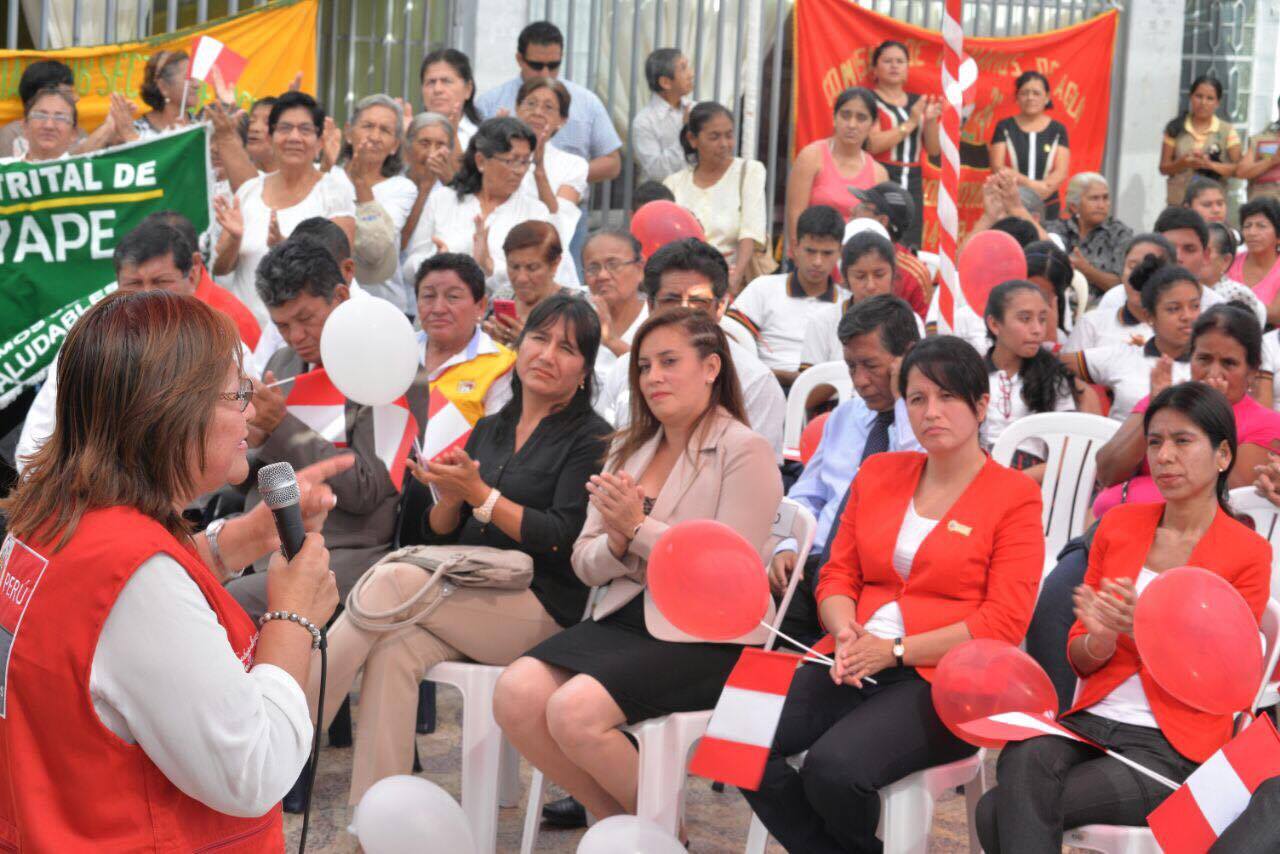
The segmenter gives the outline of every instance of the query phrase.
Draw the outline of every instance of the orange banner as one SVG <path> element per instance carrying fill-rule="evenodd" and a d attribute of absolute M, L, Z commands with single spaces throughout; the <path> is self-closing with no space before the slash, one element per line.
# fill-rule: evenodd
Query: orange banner
<path fill-rule="evenodd" d="M 1035 35 L 1001 38 L 965 38 L 965 51 L 978 65 L 974 108 L 961 128 L 961 184 L 959 202 L 961 239 L 982 212 L 982 183 L 989 173 L 986 146 L 998 121 L 1017 112 L 1013 81 L 1026 70 L 1042 71 L 1052 83 L 1050 116 L 1067 127 L 1071 154 L 1071 173 L 1100 170 L 1108 124 L 1112 61 L 1118 13 L 1113 10 L 1073 26 Z M 905 43 L 909 54 L 908 92 L 941 95 L 943 44 L 940 34 L 869 11 L 848 0 L 797 0 L 795 59 L 795 153 L 810 142 L 832 134 L 832 104 L 841 91 L 852 86 L 874 86 L 870 55 L 884 39 Z M 923 247 L 931 250 L 937 243 L 936 201 L 939 169 L 925 160 L 923 173 L 925 201 Z"/>

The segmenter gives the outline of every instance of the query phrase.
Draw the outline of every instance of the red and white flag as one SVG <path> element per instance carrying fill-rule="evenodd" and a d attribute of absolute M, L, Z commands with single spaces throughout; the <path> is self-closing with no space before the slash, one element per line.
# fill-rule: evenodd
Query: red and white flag
<path fill-rule="evenodd" d="M 248 60 L 235 52 L 218 40 L 208 36 L 199 36 L 193 44 L 188 78 L 204 82 L 208 82 L 213 70 L 218 69 L 226 86 L 234 86 L 244 70 Z"/>
<path fill-rule="evenodd" d="M 430 392 L 428 418 L 423 441 L 423 451 L 426 461 L 434 461 L 445 452 L 454 448 L 462 448 L 465 444 L 473 426 L 458 407 L 434 386 Z"/>
<path fill-rule="evenodd" d="M 689 766 L 692 773 L 750 790 L 758 789 L 789 687 L 802 658 L 793 654 L 745 648 L 729 677 L 717 703 L 705 735 L 700 741 Z"/>
<path fill-rule="evenodd" d="M 1260 715 L 1253 723 L 1200 766 L 1183 784 L 1147 817 L 1148 824 L 1165 854 L 1203 854 L 1209 850 L 1223 831 L 1244 811 L 1253 793 L 1264 780 L 1280 775 L 1280 735 L 1267 715 Z"/>
<path fill-rule="evenodd" d="M 324 370 L 320 368 L 295 377 L 285 402 L 287 411 L 325 439 L 340 447 L 346 447 L 347 443 L 345 410 L 346 398 L 333 384 Z"/>
<path fill-rule="evenodd" d="M 966 735 L 985 741 L 995 741 L 1016 742 L 1043 735 L 1055 735 L 1086 743 L 1090 742 L 1053 720 L 1024 712 L 1010 712 L 995 714 L 964 723 L 956 724 L 956 728 Z"/>
<path fill-rule="evenodd" d="M 397 490 L 402 489 L 408 455 L 418 431 L 416 421 L 410 411 L 406 397 L 402 397 L 390 404 L 372 407 L 375 438 L 375 453 L 384 464 Z"/>

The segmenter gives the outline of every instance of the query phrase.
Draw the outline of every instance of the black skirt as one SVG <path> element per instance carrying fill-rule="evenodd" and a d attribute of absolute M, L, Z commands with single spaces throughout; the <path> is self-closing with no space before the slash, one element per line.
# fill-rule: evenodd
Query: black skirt
<path fill-rule="evenodd" d="M 737 644 L 681 643 L 658 640 L 647 631 L 644 621 L 644 596 L 638 595 L 616 612 L 598 621 L 589 619 L 557 633 L 530 650 L 526 655 L 576 674 L 587 674 L 602 684 L 625 715 L 628 725 L 677 712 L 713 709 L 743 647 Z"/>

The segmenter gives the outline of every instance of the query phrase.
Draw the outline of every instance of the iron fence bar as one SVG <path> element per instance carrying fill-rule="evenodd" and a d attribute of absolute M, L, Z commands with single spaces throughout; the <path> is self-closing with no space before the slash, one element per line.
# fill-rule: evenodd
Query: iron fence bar
<path fill-rule="evenodd" d="M 633 120 L 636 112 L 637 70 L 639 63 L 639 48 L 642 19 L 641 3 L 633 1 L 633 17 L 631 47 L 626 150 L 623 157 L 623 166 L 622 173 L 624 222 L 625 212 L 630 211 L 634 181 L 632 166 L 634 162 L 633 147 Z"/>
<path fill-rule="evenodd" d="M 72 12 L 73 12 L 71 35 L 71 44 L 74 46 L 80 46 L 81 36 L 82 0 L 74 0 Z M 9 1 L 14 3 L 14 0 Z"/>
<path fill-rule="evenodd" d="M 770 214 L 768 221 L 772 223 L 772 213 L 778 185 L 777 167 L 780 132 L 781 87 L 782 63 L 786 25 L 785 0 L 775 0 L 775 36 L 773 44 L 773 59 L 769 113 L 772 131 L 769 135 L 768 160 L 766 171 L 768 185 L 767 196 Z M 786 229 L 783 228 L 784 254 L 788 251 Z M 782 214 L 784 224 L 786 219 L 785 200 Z M 789 121 L 787 127 L 788 137 L 791 133 Z"/>
<path fill-rule="evenodd" d="M 705 76 L 702 72 L 702 63 L 704 19 L 704 8 L 706 0 L 693 0 L 697 4 L 695 20 L 694 46 L 695 90 L 694 97 L 695 101 L 705 100 L 701 94 L 705 91 L 706 87 L 704 80 Z"/>
<path fill-rule="evenodd" d="M 564 70 L 564 76 L 570 80 L 574 79 L 573 71 L 575 67 L 574 54 L 577 52 L 573 49 L 575 45 L 575 10 L 578 4 L 571 0 L 567 5 L 567 19 L 565 31 L 565 48 L 563 52 Z"/>
<path fill-rule="evenodd" d="M 735 43 L 735 58 L 733 66 L 733 110 L 735 118 L 735 126 L 741 133 L 744 108 L 741 97 L 742 93 L 744 39 L 744 24 L 746 17 L 743 10 L 743 0 L 734 0 L 737 20 Z M 722 4 L 727 1 L 722 0 Z"/>

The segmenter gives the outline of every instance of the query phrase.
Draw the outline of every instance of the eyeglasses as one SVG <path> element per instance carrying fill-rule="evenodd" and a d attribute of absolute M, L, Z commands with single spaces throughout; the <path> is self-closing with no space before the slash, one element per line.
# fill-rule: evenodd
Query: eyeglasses
<path fill-rule="evenodd" d="M 524 61 L 534 72 L 553 71 L 559 70 L 563 60 L 558 60 L 547 62 L 537 62 L 529 60 L 525 57 Z"/>
<path fill-rule="evenodd" d="M 586 276 L 592 278 L 596 278 L 600 276 L 602 272 L 607 271 L 611 276 L 617 274 L 624 268 L 631 265 L 639 263 L 639 259 L 624 260 L 615 258 L 605 261 L 603 264 L 595 263 L 587 265 L 584 269 Z"/>
<path fill-rule="evenodd" d="M 296 132 L 304 138 L 309 138 L 317 135 L 318 130 L 314 124 L 305 123 L 301 124 L 277 123 L 273 132 L 286 136 L 288 136 Z"/>
<path fill-rule="evenodd" d="M 705 312 L 715 306 L 718 300 L 714 298 L 695 296 L 668 294 L 657 299 L 656 303 L 660 308 L 690 307 Z"/>
<path fill-rule="evenodd" d="M 231 402 L 240 402 L 239 411 L 243 412 L 246 411 L 251 401 L 254 391 L 252 381 L 247 378 L 240 379 L 240 386 L 238 392 L 221 392 L 218 396 L 219 400 L 223 400 Z"/>
<path fill-rule="evenodd" d="M 34 110 L 28 114 L 28 120 L 35 122 L 52 122 L 71 126 L 74 122 L 72 115 L 61 113 L 52 113 L 40 110 Z"/>
<path fill-rule="evenodd" d="M 509 169 L 515 172 L 522 172 L 527 171 L 532 164 L 532 158 L 511 158 L 498 156 L 494 156 L 489 159 L 499 162 Z"/>

